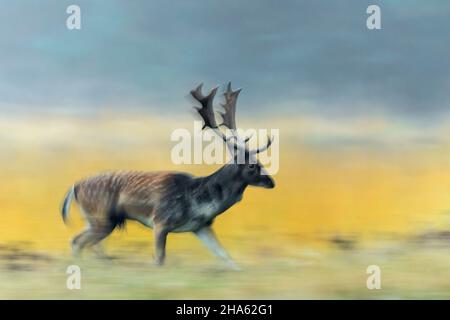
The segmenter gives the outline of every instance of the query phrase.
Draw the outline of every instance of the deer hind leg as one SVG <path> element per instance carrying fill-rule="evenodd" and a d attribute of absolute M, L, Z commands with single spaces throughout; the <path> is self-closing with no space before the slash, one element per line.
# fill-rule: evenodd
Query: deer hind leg
<path fill-rule="evenodd" d="M 81 253 L 84 248 L 91 240 L 93 236 L 93 231 L 90 226 L 89 228 L 83 231 L 75 237 L 73 239 L 71 245 L 72 243 L 72 252 L 75 257 L 79 257 Z"/>
<path fill-rule="evenodd" d="M 93 246 L 94 250 L 98 256 L 105 257 L 105 255 L 101 252 L 100 241 L 107 237 L 114 229 L 114 225 L 94 226 L 91 225 L 90 227 L 75 237 L 72 242 L 72 250 L 74 256 L 79 256 L 84 248 L 87 246 Z"/>
<path fill-rule="evenodd" d="M 218 257 L 225 261 L 230 268 L 234 270 L 241 270 L 237 265 L 232 259 L 220 243 L 211 227 L 205 227 L 195 232 L 195 234 L 208 249 L 214 254 Z"/>
<path fill-rule="evenodd" d="M 95 243 L 97 244 L 92 245 L 92 249 L 97 257 L 101 259 L 109 259 L 112 258 L 108 256 L 105 251 L 103 247 L 101 242 Z"/>

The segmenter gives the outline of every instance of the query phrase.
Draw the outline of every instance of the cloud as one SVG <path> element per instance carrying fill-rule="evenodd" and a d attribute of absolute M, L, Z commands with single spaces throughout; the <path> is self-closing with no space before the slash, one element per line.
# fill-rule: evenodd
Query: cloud
<path fill-rule="evenodd" d="M 72 2 L 51 0 L 31 1 L 10 2 L 0 13 L 0 69 L 0 110 L 8 111 L 93 112 L 117 108 L 130 111 L 167 113 L 182 112 L 188 102 L 185 97 L 190 88 L 203 81 L 206 87 L 232 80 L 238 86 L 244 88 L 240 103 L 242 113 L 283 114 L 306 114 L 337 118 L 364 114 L 379 115 L 432 123 L 448 113 L 450 93 L 450 52 L 446 30 L 450 30 L 450 4 L 439 1 L 376 1 L 382 9 L 382 30 L 370 31 L 365 27 L 367 1 L 354 0 L 344 1 L 276 1 L 272 0 L 186 1 L 77 1 L 82 10 L 82 31 L 70 31 L 65 28 L 66 8 Z"/>

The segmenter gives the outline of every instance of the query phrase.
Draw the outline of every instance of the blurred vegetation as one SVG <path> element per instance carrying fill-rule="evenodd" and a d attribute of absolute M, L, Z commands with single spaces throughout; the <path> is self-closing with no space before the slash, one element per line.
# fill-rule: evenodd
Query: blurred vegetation
<path fill-rule="evenodd" d="M 400 240 L 379 246 L 352 250 L 331 249 L 325 251 L 307 247 L 300 247 L 291 251 L 254 251 L 248 255 L 234 254 L 244 270 L 237 272 L 224 269 L 219 262 L 195 250 L 171 250 L 165 267 L 154 266 L 146 247 L 141 252 L 121 250 L 114 250 L 115 258 L 107 261 L 95 259 L 88 255 L 79 261 L 66 256 L 35 252 L 30 255 L 30 248 L 2 248 L 0 252 L 0 299 L 218 299 L 450 299 L 450 281 L 448 275 L 450 264 L 450 249 L 447 241 L 441 247 L 430 247 L 422 243 L 406 242 Z M 81 290 L 66 289 L 66 269 L 71 263 L 81 266 Z M 368 290 L 366 286 L 366 269 L 371 263 L 381 267 L 381 290 Z"/>
<path fill-rule="evenodd" d="M 0 126 L 0 173 L 3 182 L 0 186 L 0 298 L 68 298 L 135 298 L 139 299 L 236 298 L 256 299 L 261 298 L 297 299 L 326 298 L 450 298 L 450 281 L 448 275 L 450 260 L 448 239 L 450 199 L 450 147 L 438 144 L 431 148 L 421 145 L 384 146 L 350 145 L 332 146 L 306 143 L 289 120 L 270 120 L 270 127 L 280 128 L 280 171 L 275 177 L 278 186 L 273 190 L 249 189 L 241 202 L 216 220 L 215 226 L 218 236 L 243 269 L 242 273 L 226 271 L 190 233 L 169 236 L 167 267 L 157 269 L 152 262 L 152 231 L 132 222 L 124 232 L 115 232 L 107 242 L 107 251 L 117 258 L 110 261 L 99 261 L 88 257 L 78 262 L 70 258 L 69 240 L 84 227 L 78 211 L 73 205 L 69 227 L 63 225 L 59 211 L 62 198 L 74 181 L 99 171 L 120 169 L 143 170 L 176 170 L 208 175 L 219 166 L 194 165 L 176 166 L 170 162 L 170 132 L 177 127 L 191 128 L 193 122 L 140 118 L 123 120 L 118 117 L 93 119 L 23 119 L 6 122 Z M 66 267 L 74 262 L 82 267 L 82 291 L 71 291 L 66 288 Z M 374 263 L 382 268 L 382 290 L 366 289 L 366 267 Z M 263 118 L 259 127 L 267 126 Z"/>

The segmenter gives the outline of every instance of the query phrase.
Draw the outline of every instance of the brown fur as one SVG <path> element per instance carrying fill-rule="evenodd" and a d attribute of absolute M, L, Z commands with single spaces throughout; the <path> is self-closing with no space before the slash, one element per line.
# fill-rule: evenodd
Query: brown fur
<path fill-rule="evenodd" d="M 173 198 L 174 191 L 183 189 L 181 182 L 191 179 L 186 175 L 175 173 L 123 172 L 113 172 L 102 174 L 85 179 L 75 184 L 74 189 L 75 198 L 89 225 L 88 229 L 79 234 L 73 241 L 73 250 L 76 255 L 86 246 L 93 246 L 109 235 L 116 226 L 122 226 L 126 219 L 136 220 L 150 227 L 155 227 L 156 233 L 161 233 L 182 224 L 182 215 L 173 216 L 169 210 L 158 210 L 163 208 L 162 204 L 164 199 Z M 162 242 L 155 251 L 161 252 Z M 164 255 L 160 253 L 158 259 L 162 261 Z"/>

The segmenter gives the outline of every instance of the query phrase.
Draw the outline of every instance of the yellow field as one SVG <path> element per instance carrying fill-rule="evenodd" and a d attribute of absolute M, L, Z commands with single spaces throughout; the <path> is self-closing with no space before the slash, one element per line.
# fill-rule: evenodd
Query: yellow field
<path fill-rule="evenodd" d="M 370 297 L 365 285 L 365 268 L 370 264 L 381 264 L 387 259 L 385 255 L 371 256 L 370 251 L 389 240 L 388 248 L 402 248 L 404 257 L 411 257 L 412 249 L 404 244 L 419 234 L 432 230 L 446 230 L 450 205 L 450 147 L 445 143 L 426 145 L 397 142 L 383 145 L 313 143 L 305 137 L 321 136 L 321 125 L 310 125 L 309 119 L 288 120 L 270 120 L 270 127 L 280 128 L 280 172 L 274 177 L 277 185 L 273 190 L 251 188 L 246 191 L 243 201 L 218 218 L 215 223 L 216 231 L 227 249 L 242 264 L 256 271 L 261 287 L 250 284 L 245 271 L 236 278 L 229 274 L 219 276 L 218 287 L 211 289 L 200 284 L 197 291 L 191 288 L 191 280 L 182 278 L 181 271 L 184 265 L 195 279 L 202 276 L 195 270 L 196 262 L 203 269 L 219 265 L 191 234 L 169 235 L 167 269 L 153 271 L 153 289 L 147 292 L 145 287 L 133 288 L 140 281 L 130 275 L 130 293 L 122 273 L 137 259 L 149 262 L 136 268 L 137 274 L 144 275 L 147 267 L 151 269 L 152 231 L 132 222 L 124 232 L 116 231 L 107 242 L 108 253 L 121 256 L 114 264 L 114 279 L 120 279 L 123 288 L 119 289 L 110 278 L 107 282 L 113 284 L 109 289 L 101 285 L 84 292 L 78 297 L 159 298 L 238 297 L 249 298 L 274 297 L 301 298 Z M 95 119 L 55 117 L 49 119 L 29 118 L 2 120 L 0 127 L 0 208 L 0 245 L 10 248 L 15 246 L 61 258 L 55 265 L 47 262 L 43 279 L 48 283 L 52 277 L 64 279 L 65 275 L 63 267 L 69 258 L 69 241 L 83 226 L 76 207 L 72 206 L 71 223 L 67 228 L 61 221 L 59 210 L 63 196 L 74 181 L 99 171 L 121 169 L 144 170 L 170 170 L 187 171 L 198 175 L 211 173 L 218 167 L 202 165 L 176 166 L 170 162 L 170 132 L 177 127 L 192 128 L 192 122 L 168 119 L 134 118 L 100 116 Z M 77 298 L 76 294 L 63 290 L 64 282 L 56 289 L 52 285 L 42 294 L 34 290 L 43 283 L 24 279 L 33 278 L 33 271 L 23 271 L 19 286 L 10 275 L 21 271 L 6 267 L 9 260 L 0 258 L 0 297 L 53 298 Z M 419 283 L 405 291 L 400 287 L 383 296 L 377 293 L 373 297 L 415 297 L 411 290 L 425 293 L 435 287 L 437 297 L 446 296 L 450 285 L 447 277 L 442 273 L 436 283 L 431 279 L 422 289 Z M 423 264 L 412 277 L 430 277 L 424 273 L 428 263 L 449 267 L 448 249 L 431 249 L 427 251 L 422 248 L 421 255 L 412 260 Z M 397 276 L 390 275 L 392 281 L 408 282 L 400 276 L 402 266 L 409 266 L 408 258 L 398 258 L 389 264 Z M 354 257 L 332 239 L 350 240 L 355 248 L 367 250 Z M 329 292 L 321 274 L 333 283 L 342 287 L 342 292 L 334 287 Z M 91 262 L 92 278 L 101 279 L 98 265 Z M 265 272 L 271 274 L 266 279 L 279 283 L 275 289 L 270 282 L 264 283 Z M 357 133 L 368 126 L 358 124 L 352 129 Z M 257 125 L 268 126 L 268 120 L 260 119 Z M 346 291 L 346 281 L 350 281 L 353 290 Z M 240 287 L 236 279 L 241 279 L 244 287 Z M 63 273 L 54 276 L 55 268 Z M 210 269 L 209 277 L 218 272 Z M 312 283 L 305 283 L 307 274 Z M 368 129 L 377 130 L 379 124 Z"/>

